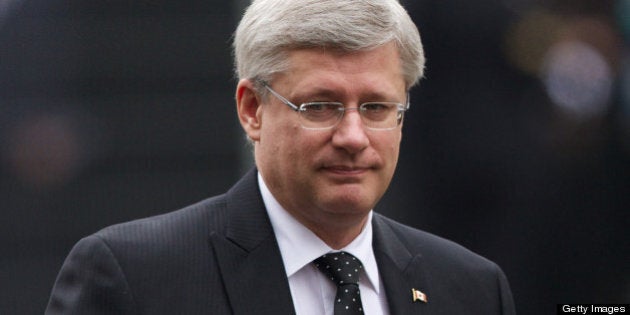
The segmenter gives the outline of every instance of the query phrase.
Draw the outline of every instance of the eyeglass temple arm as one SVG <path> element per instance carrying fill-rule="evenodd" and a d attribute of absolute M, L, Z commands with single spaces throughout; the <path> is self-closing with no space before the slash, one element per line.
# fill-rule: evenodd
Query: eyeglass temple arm
<path fill-rule="evenodd" d="M 299 107 L 294 104 L 272 89 L 267 83 L 263 81 L 259 81 L 265 88 L 281 101 L 295 111 L 299 111 L 300 110 Z"/>

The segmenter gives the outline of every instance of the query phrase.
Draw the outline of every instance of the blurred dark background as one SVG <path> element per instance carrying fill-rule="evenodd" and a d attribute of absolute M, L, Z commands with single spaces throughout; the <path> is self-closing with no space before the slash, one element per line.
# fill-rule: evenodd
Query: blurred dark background
<path fill-rule="evenodd" d="M 420 29 L 428 58 L 426 79 L 412 93 L 412 108 L 407 116 L 399 166 L 394 183 L 376 210 L 419 228 L 450 238 L 499 263 L 509 277 L 519 314 L 553 314 L 557 303 L 628 303 L 630 299 L 630 235 L 628 231 L 630 196 L 630 5 L 627 0 L 477 0 L 403 0 Z M 235 114 L 233 96 L 235 86 L 230 49 L 231 35 L 247 1 L 79 0 L 0 0 L 0 253 L 0 314 L 42 314 L 55 277 L 68 251 L 79 238 L 114 223 L 166 212 L 225 191 L 252 165 L 248 149 Z"/>

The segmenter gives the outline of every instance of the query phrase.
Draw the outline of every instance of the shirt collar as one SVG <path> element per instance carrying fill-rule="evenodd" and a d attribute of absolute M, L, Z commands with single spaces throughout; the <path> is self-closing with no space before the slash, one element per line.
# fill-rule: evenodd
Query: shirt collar
<path fill-rule="evenodd" d="M 276 237 L 282 257 L 287 277 L 291 276 L 309 264 L 314 260 L 326 253 L 335 251 L 312 232 L 293 217 L 279 204 L 266 185 L 260 173 L 258 173 L 258 181 L 262 197 Z M 372 210 L 368 215 L 368 219 L 365 226 L 361 232 L 351 243 L 341 250 L 345 251 L 360 259 L 363 264 L 366 275 L 374 289 L 379 292 L 379 282 L 378 269 L 372 246 Z"/>

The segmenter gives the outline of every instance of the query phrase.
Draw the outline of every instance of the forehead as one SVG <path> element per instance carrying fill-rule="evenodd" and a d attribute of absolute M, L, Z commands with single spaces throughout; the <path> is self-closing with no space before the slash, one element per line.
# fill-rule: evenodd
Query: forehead
<path fill-rule="evenodd" d="M 355 94 L 364 94 L 366 90 L 371 93 L 394 97 L 405 93 L 405 86 L 401 63 L 398 50 L 394 44 L 389 44 L 369 50 L 350 52 L 345 52 L 321 48 L 292 50 L 288 52 L 288 67 L 287 71 L 279 75 L 277 81 L 286 86 L 292 91 L 308 91 L 314 89 L 327 90 L 338 93 Z"/>

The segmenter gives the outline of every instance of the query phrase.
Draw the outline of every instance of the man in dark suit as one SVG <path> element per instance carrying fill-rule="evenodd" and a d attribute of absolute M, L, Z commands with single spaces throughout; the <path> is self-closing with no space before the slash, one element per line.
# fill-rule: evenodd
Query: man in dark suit
<path fill-rule="evenodd" d="M 372 211 L 391 181 L 397 163 L 404 114 L 409 105 L 408 91 L 423 76 L 424 56 L 418 30 L 397 0 L 255 0 L 246 12 L 236 32 L 234 42 L 237 73 L 236 103 L 239 120 L 253 146 L 256 166 L 226 193 L 171 213 L 109 227 L 82 240 L 72 249 L 57 278 L 46 314 L 426 314 L 515 314 L 507 279 L 497 265 L 451 242 L 398 223 Z"/>

